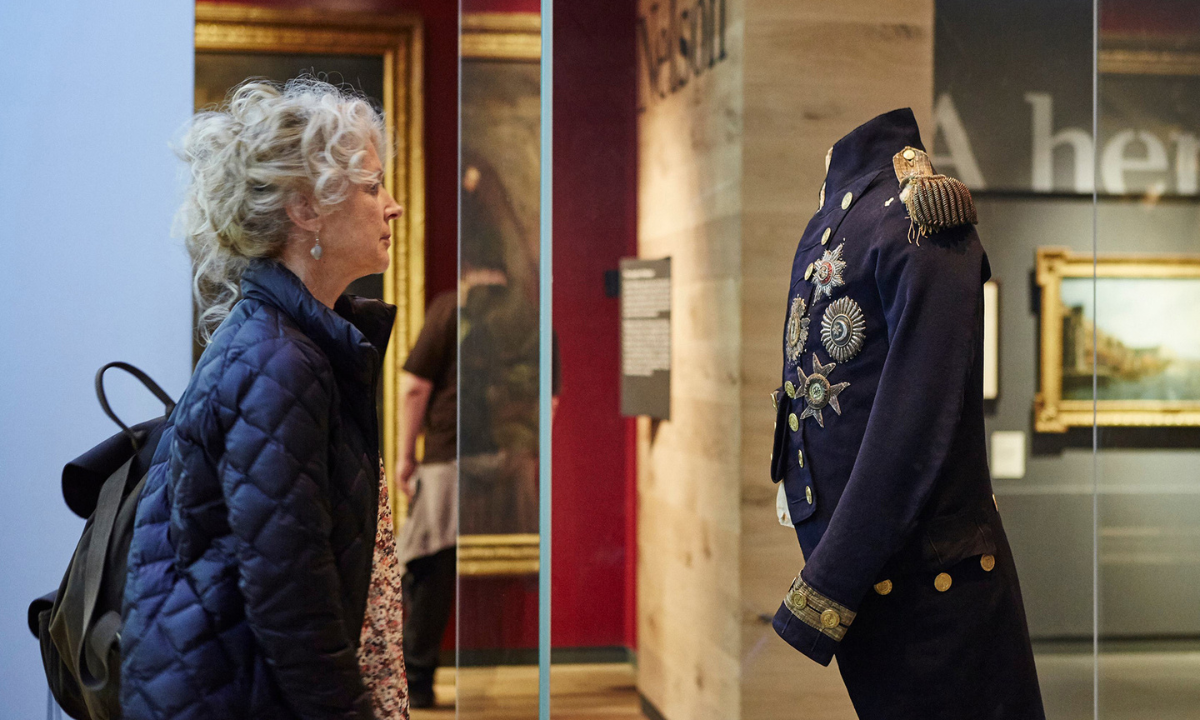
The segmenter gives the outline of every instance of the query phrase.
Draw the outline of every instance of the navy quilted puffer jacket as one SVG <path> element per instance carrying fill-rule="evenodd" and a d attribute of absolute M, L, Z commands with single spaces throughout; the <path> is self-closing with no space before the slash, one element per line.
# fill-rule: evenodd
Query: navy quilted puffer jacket
<path fill-rule="evenodd" d="M 255 261 L 242 277 L 243 298 L 213 336 L 163 434 L 138 507 L 125 592 L 121 689 L 122 708 L 127 719 L 372 718 L 372 703 L 359 674 L 356 655 L 370 580 L 377 513 L 379 469 L 376 391 L 381 364 L 396 308 L 376 301 L 342 297 L 333 311 L 318 302 L 296 276 L 276 261 Z"/>

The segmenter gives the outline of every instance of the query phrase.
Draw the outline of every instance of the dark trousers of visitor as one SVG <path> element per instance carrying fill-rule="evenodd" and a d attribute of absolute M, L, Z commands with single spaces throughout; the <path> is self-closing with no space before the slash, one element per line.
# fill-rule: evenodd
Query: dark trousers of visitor
<path fill-rule="evenodd" d="M 456 548 L 450 547 L 430 555 L 410 560 L 402 580 L 404 607 L 403 647 L 406 670 L 410 691 L 427 692 L 432 690 L 435 672 L 438 666 L 441 644 L 455 600 L 456 562 Z"/>

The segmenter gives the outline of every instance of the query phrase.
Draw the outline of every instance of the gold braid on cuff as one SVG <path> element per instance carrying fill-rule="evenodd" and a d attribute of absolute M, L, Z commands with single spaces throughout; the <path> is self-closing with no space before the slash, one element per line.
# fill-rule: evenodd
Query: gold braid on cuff
<path fill-rule="evenodd" d="M 844 606 L 817 592 L 798 575 L 784 600 L 784 604 L 795 617 L 836 641 L 840 641 L 855 617 L 855 613 Z"/>

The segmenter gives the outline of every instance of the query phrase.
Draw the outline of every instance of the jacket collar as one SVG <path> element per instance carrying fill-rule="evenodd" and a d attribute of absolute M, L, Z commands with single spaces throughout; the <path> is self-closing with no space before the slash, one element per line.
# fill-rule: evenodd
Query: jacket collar
<path fill-rule="evenodd" d="M 240 278 L 243 297 L 256 299 L 275 307 L 290 317 L 304 333 L 320 347 L 336 370 L 368 384 L 374 381 L 374 374 L 386 350 L 397 311 L 394 306 L 376 300 L 344 295 L 339 298 L 332 310 L 319 302 L 297 276 L 276 260 L 261 259 L 252 261 Z"/>
<path fill-rule="evenodd" d="M 891 165 L 893 156 L 907 146 L 924 150 L 916 120 L 910 108 L 902 108 L 880 115 L 858 127 L 840 140 L 833 146 L 830 164 L 826 177 L 825 205 L 840 201 L 845 191 L 867 174 L 876 174 L 883 167 Z"/>

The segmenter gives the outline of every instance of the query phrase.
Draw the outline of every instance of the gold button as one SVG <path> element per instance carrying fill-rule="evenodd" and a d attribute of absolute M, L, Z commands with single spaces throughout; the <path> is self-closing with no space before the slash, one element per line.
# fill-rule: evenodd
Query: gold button
<path fill-rule="evenodd" d="M 821 613 L 821 622 L 823 627 L 831 629 L 837 627 L 840 623 L 840 617 L 836 610 L 828 609 Z"/>
<path fill-rule="evenodd" d="M 893 583 L 889 580 L 884 580 L 874 585 L 874 589 L 876 593 L 882 596 L 888 595 L 893 590 Z"/>
<path fill-rule="evenodd" d="M 813 265 L 810 263 L 807 267 L 803 278 L 807 281 L 810 279 L 813 272 Z"/>
<path fill-rule="evenodd" d="M 798 461 L 799 467 L 804 468 L 804 458 L 802 450 L 798 450 Z"/>
<path fill-rule="evenodd" d="M 795 387 L 791 381 L 786 381 L 784 387 L 785 391 L 790 398 L 796 398 Z"/>
<path fill-rule="evenodd" d="M 912 148 L 908 148 L 903 152 L 903 156 L 905 160 L 912 161 L 915 157 L 915 152 Z"/>
<path fill-rule="evenodd" d="M 998 502 L 995 495 L 993 493 L 993 499 L 994 505 L 997 511 L 998 511 Z"/>
<path fill-rule="evenodd" d="M 936 576 L 934 584 L 936 589 L 940 592 L 945 592 L 952 586 L 952 580 L 950 575 L 946 573 L 941 573 Z"/>
<path fill-rule="evenodd" d="M 797 591 L 792 593 L 792 601 L 798 610 L 807 607 L 807 598 L 802 592 Z"/>
<path fill-rule="evenodd" d="M 844 196 L 842 200 L 841 206 L 843 210 L 848 209 L 853 199 L 853 195 L 851 192 L 847 192 Z"/>
<path fill-rule="evenodd" d="M 772 392 L 771 397 L 773 409 L 778 410 L 778 399 L 777 392 Z"/>
<path fill-rule="evenodd" d="M 822 236 L 821 243 L 823 245 L 827 244 L 830 238 L 831 234 L 831 228 L 826 228 Z"/>
<path fill-rule="evenodd" d="M 789 426 L 793 432 L 798 431 L 799 425 L 799 421 L 795 413 L 790 413 L 788 420 Z"/>
<path fill-rule="evenodd" d="M 813 495 L 811 487 L 806 487 L 806 497 L 807 503 L 811 505 L 813 502 Z"/>
<path fill-rule="evenodd" d="M 995 566 L 995 560 L 994 555 L 986 554 L 981 557 L 980 563 L 984 571 L 991 572 Z"/>

